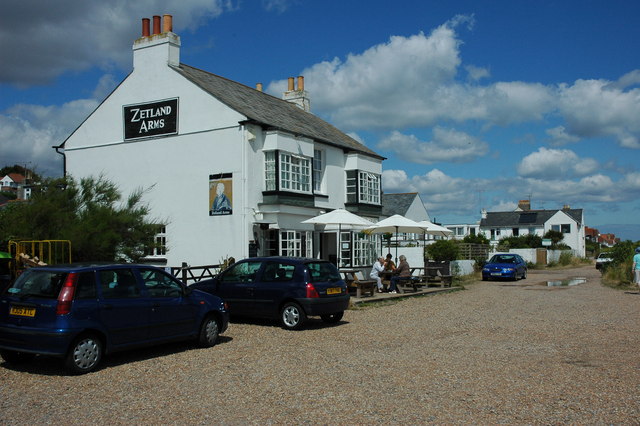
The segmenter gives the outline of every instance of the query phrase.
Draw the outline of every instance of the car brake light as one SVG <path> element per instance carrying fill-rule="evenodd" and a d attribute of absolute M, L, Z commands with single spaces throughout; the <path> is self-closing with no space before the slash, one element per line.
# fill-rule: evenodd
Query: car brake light
<path fill-rule="evenodd" d="M 67 314 L 71 311 L 71 307 L 73 299 L 75 292 L 78 276 L 76 273 L 69 273 L 66 278 L 58 297 L 57 301 L 58 301 L 56 309 L 56 315 L 63 315 Z"/>
<path fill-rule="evenodd" d="M 312 283 L 307 283 L 306 286 L 306 297 L 309 298 L 319 298 L 319 295 L 314 286 Z"/>

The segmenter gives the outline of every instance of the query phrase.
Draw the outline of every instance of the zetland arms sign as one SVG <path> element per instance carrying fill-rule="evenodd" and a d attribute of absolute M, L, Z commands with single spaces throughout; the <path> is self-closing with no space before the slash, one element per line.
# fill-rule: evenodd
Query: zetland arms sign
<path fill-rule="evenodd" d="M 124 139 L 128 140 L 155 136 L 176 134 L 177 130 L 178 98 L 149 103 L 123 106 L 124 122 Z"/>

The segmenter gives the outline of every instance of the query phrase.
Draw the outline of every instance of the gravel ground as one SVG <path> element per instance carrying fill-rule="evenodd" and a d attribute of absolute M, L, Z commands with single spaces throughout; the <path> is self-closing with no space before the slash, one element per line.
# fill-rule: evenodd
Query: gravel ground
<path fill-rule="evenodd" d="M 599 272 L 591 265 L 580 268 L 530 272 L 526 280 L 515 282 L 479 282 L 468 285 L 465 291 L 415 298 L 347 311 L 342 322 L 332 327 L 313 320 L 304 331 L 289 332 L 270 322 L 234 322 L 215 348 L 198 350 L 191 344 L 176 344 L 108 357 L 99 371 L 83 376 L 66 376 L 58 363 L 44 358 L 16 369 L 5 363 L 0 365 L 0 424 L 132 424 L 220 424 L 373 424 L 380 423 L 639 424 L 640 367 L 637 351 L 640 345 L 640 295 L 601 287 Z M 586 283 L 569 287 L 547 287 L 545 281 L 584 276 Z"/>

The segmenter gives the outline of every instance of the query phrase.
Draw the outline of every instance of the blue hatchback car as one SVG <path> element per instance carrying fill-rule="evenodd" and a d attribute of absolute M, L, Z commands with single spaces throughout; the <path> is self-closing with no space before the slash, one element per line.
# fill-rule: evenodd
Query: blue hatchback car
<path fill-rule="evenodd" d="M 196 339 L 202 347 L 212 347 L 228 325 L 228 313 L 224 302 L 218 297 L 186 287 L 174 277 L 161 269 L 149 265 L 114 264 L 108 265 L 72 265 L 37 267 L 26 270 L 0 296 L 0 355 L 9 363 L 28 360 L 36 354 L 64 357 L 66 367 L 74 374 L 86 373 L 96 368 L 104 354 L 127 349 L 177 340 Z"/>
<path fill-rule="evenodd" d="M 228 303 L 230 315 L 270 318 L 279 318 L 281 325 L 286 329 L 297 329 L 302 327 L 308 316 L 320 316 L 322 320 L 328 323 L 337 323 L 342 319 L 344 311 L 348 308 L 350 297 L 345 283 L 334 265 L 326 261 L 315 259 L 288 257 L 263 257 L 245 259 L 232 265 L 213 279 L 201 281 L 190 286 L 222 297 Z"/>
<path fill-rule="evenodd" d="M 482 270 L 482 279 L 484 280 L 501 278 L 510 279 L 515 281 L 519 278 L 525 279 L 527 276 L 527 264 L 520 255 L 511 253 L 498 253 L 491 257 L 491 258 L 484 266 Z"/>

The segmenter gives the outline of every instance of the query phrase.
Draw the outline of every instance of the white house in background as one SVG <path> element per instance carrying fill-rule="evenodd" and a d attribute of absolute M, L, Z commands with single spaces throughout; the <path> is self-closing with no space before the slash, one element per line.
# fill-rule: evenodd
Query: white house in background
<path fill-rule="evenodd" d="M 381 174 L 383 157 L 311 113 L 309 99 L 301 76 L 296 88 L 292 77 L 283 100 L 262 92 L 260 85 L 255 89 L 208 72 L 180 63 L 180 37 L 172 32 L 171 15 L 165 15 L 162 30 L 159 16 L 154 16 L 152 33 L 149 19 L 143 19 L 142 36 L 133 43 L 133 70 L 97 108 L 56 150 L 65 156 L 65 173 L 77 179 L 103 174 L 126 195 L 139 188 L 146 189 L 145 197 L 154 217 L 163 223 L 157 239 L 165 245 L 147 258 L 150 263 L 178 266 L 184 261 L 192 265 L 215 264 L 229 256 L 240 258 L 259 255 L 310 256 L 334 260 L 340 247 L 344 267 L 371 264 L 371 237 L 357 232 L 324 232 L 302 221 L 336 208 L 343 208 L 376 222 L 381 214 Z"/>
<path fill-rule="evenodd" d="M 497 245 L 500 239 L 507 237 L 534 234 L 542 237 L 550 230 L 562 232 L 564 236 L 562 242 L 573 249 L 576 255 L 582 257 L 586 256 L 584 218 L 582 209 L 572 209 L 568 206 L 555 210 L 531 210 L 529 200 L 521 200 L 515 212 L 489 212 L 483 211 L 479 227 L 479 231 L 484 233 L 490 240 L 492 244 Z"/>
<path fill-rule="evenodd" d="M 453 232 L 450 239 L 460 240 L 464 239 L 468 235 L 472 235 L 474 236 L 479 234 L 479 223 L 474 224 L 450 224 L 444 225 L 445 227 Z"/>
<path fill-rule="evenodd" d="M 12 192 L 16 194 L 17 199 L 29 199 L 31 195 L 31 189 L 30 179 L 26 179 L 22 174 L 16 173 L 11 173 L 6 175 L 0 179 L 0 190 L 3 191 Z"/>

